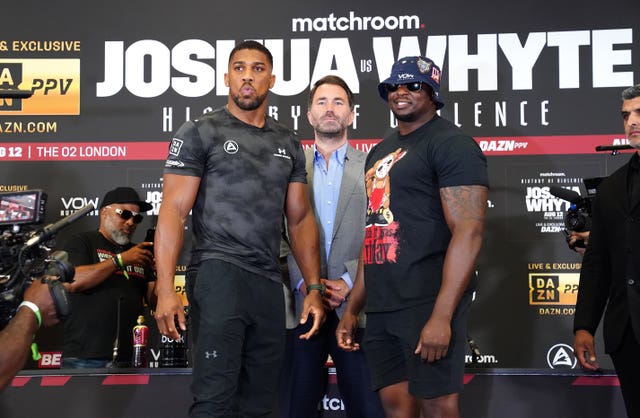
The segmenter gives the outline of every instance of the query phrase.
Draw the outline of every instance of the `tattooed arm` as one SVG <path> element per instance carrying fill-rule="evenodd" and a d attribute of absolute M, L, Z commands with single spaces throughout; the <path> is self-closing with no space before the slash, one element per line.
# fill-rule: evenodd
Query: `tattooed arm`
<path fill-rule="evenodd" d="M 483 186 L 456 186 L 440 189 L 440 193 L 445 219 L 452 235 L 445 257 L 441 287 L 432 314 L 422 331 L 415 353 L 420 354 L 422 359 L 430 362 L 438 360 L 446 355 L 451 337 L 451 329 L 450 324 L 455 310 L 474 270 L 477 257 L 482 244 L 488 189 Z"/>

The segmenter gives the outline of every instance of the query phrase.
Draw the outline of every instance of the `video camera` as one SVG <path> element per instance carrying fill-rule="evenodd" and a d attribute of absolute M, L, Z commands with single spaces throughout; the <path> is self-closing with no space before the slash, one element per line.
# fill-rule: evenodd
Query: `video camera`
<path fill-rule="evenodd" d="M 587 191 L 586 197 L 582 197 L 577 192 L 567 189 L 555 186 L 551 186 L 549 191 L 553 195 L 559 198 L 570 202 L 571 204 L 564 217 L 565 228 L 565 235 L 568 239 L 570 235 L 570 231 L 579 232 L 586 232 L 591 230 L 591 207 L 593 199 L 595 196 L 597 187 L 603 178 L 598 176 L 597 178 L 585 178 L 583 181 Z M 571 248 L 576 247 L 584 248 L 585 244 L 583 240 L 577 240 Z"/>
<path fill-rule="evenodd" d="M 94 207 L 90 204 L 53 224 L 40 228 L 36 225 L 43 223 L 47 196 L 42 190 L 30 190 L 18 192 L 0 193 L 0 329 L 3 329 L 15 314 L 26 289 L 34 280 L 38 279 L 48 283 L 58 317 L 63 320 L 69 313 L 69 305 L 66 291 L 61 282 L 71 282 L 76 270 L 67 260 L 67 253 L 60 251 L 52 252 L 52 249 L 48 246 L 60 229 L 90 212 Z M 49 280 L 52 275 L 58 280 Z"/>

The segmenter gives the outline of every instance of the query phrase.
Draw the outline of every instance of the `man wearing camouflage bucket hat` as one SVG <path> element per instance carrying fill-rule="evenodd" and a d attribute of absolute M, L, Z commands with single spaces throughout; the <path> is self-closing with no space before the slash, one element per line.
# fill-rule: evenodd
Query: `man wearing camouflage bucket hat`
<path fill-rule="evenodd" d="M 474 280 L 475 263 L 482 244 L 488 189 L 487 160 L 474 140 L 436 112 L 445 105 L 440 95 L 441 69 L 427 57 L 415 56 L 400 59 L 392 67 L 390 76 L 378 85 L 379 93 L 397 119 L 398 128 L 370 151 L 365 167 L 368 201 L 366 235 L 361 259 L 363 267 L 357 276 L 348 305 L 336 332 L 340 347 L 349 350 L 359 349 L 353 338 L 358 312 L 364 307 L 367 317 L 367 331 L 363 342 L 374 389 L 379 390 L 387 417 L 459 417 L 458 398 L 463 386 L 467 320 Z"/>

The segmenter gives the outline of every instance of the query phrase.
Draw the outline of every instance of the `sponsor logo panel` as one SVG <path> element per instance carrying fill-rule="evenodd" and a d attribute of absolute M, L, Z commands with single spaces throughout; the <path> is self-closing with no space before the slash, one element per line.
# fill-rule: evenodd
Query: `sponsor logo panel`
<path fill-rule="evenodd" d="M 28 59 L 14 60 L 0 59 L 0 89 L 10 89 L 30 90 L 34 95 L 27 99 L 0 99 L 0 115 L 80 115 L 80 59 Z"/>
<path fill-rule="evenodd" d="M 92 204 L 95 209 L 86 215 L 96 217 L 99 213 L 99 202 L 100 198 L 96 196 L 61 196 L 61 202 L 62 208 L 60 211 L 60 217 L 65 217 L 70 215 L 89 204 Z"/>
<path fill-rule="evenodd" d="M 41 356 L 37 364 L 39 369 L 58 369 L 61 367 L 62 357 L 62 351 L 53 351 L 51 352 L 40 352 Z"/>
<path fill-rule="evenodd" d="M 579 273 L 529 273 L 529 304 L 533 306 L 542 305 L 575 305 L 577 298 L 579 279 Z"/>
<path fill-rule="evenodd" d="M 291 19 L 291 28 L 292 32 L 325 32 L 366 31 L 371 30 L 375 31 L 386 30 L 407 30 L 424 28 L 425 25 L 420 23 L 420 16 L 412 15 L 390 16 L 360 16 L 351 10 L 347 16 L 336 16 L 335 13 L 331 13 L 326 17 L 318 17 L 314 18 L 308 17 L 297 17 Z"/>

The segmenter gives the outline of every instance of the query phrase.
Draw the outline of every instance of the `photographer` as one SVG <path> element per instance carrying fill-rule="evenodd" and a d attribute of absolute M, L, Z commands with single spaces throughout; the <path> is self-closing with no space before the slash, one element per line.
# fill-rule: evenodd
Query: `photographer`
<path fill-rule="evenodd" d="M 4 329 L 0 333 L 0 392 L 4 389 L 23 366 L 30 352 L 29 347 L 33 342 L 35 334 L 41 326 L 49 326 L 57 323 L 58 319 L 52 297 L 48 285 L 40 280 L 35 280 L 25 292 L 23 301 L 16 314 Z"/>
<path fill-rule="evenodd" d="M 70 238 L 62 247 L 69 255 L 69 261 L 75 265 L 75 279 L 71 286 L 71 312 L 64 324 L 63 368 L 105 368 L 111 363 L 129 368 L 133 351 L 131 329 L 136 323 L 137 317 L 144 314 L 143 298 L 150 305 L 155 305 L 152 242 L 133 244 L 131 239 L 143 217 L 143 213 L 153 208 L 150 204 L 141 200 L 136 191 L 129 187 L 119 187 L 106 193 L 100 204 L 100 224 L 98 229 L 80 233 Z"/>
<path fill-rule="evenodd" d="M 584 369 L 591 371 L 599 370 L 594 344 L 594 334 L 604 312 L 603 331 L 606 352 L 611 356 L 620 384 L 628 416 L 640 417 L 640 357 L 640 158 L 640 84 L 623 91 L 621 113 L 625 131 L 630 146 L 637 150 L 632 156 L 630 161 L 600 183 L 592 208 L 592 222 L 588 245 L 583 259 L 574 322 L 575 339 L 574 344 L 575 355 Z"/>

